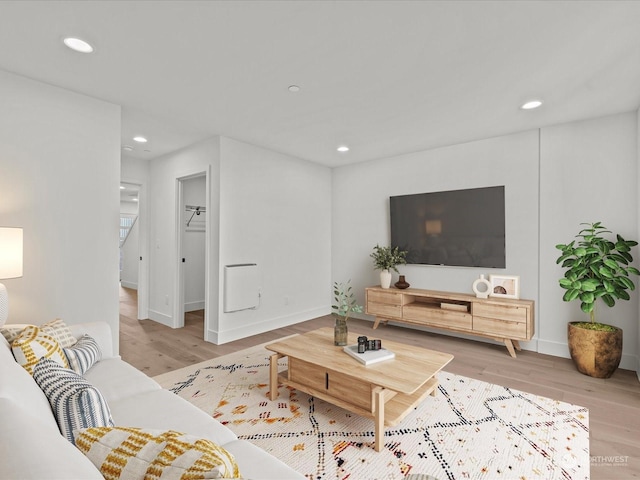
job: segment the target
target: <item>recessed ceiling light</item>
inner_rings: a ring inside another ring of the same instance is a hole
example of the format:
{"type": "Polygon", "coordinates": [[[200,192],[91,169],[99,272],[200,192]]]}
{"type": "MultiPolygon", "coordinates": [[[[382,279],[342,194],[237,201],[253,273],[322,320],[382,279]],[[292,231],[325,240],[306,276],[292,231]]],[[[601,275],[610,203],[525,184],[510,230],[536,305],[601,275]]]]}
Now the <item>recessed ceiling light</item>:
{"type": "Polygon", "coordinates": [[[147,141],[147,139],[145,137],[141,136],[137,136],[132,139],[135,141],[141,143],[146,143],[147,141]]]}
{"type": "Polygon", "coordinates": [[[521,108],[522,109],[526,110],[535,109],[541,106],[543,102],[540,100],[530,100],[522,105],[521,108]]]}
{"type": "Polygon", "coordinates": [[[87,42],[81,39],[72,37],[66,37],[63,41],[66,46],[71,49],[77,52],[84,53],[92,53],[94,50],[92,46],[87,42]]]}
{"type": "Polygon", "coordinates": [[[121,185],[120,188],[120,190],[125,190],[126,187],[125,187],[121,185]]]}
{"type": "Polygon", "coordinates": [[[349,147],[344,145],[340,146],[337,149],[338,152],[343,152],[341,153],[347,152],[349,151],[349,147]]]}
{"type": "Polygon", "coordinates": [[[288,88],[289,91],[293,93],[296,93],[300,91],[302,89],[297,85],[290,85],[288,88]]]}
{"type": "Polygon", "coordinates": [[[123,150],[128,151],[133,151],[133,147],[128,145],[124,145],[123,148],[123,150]]]}

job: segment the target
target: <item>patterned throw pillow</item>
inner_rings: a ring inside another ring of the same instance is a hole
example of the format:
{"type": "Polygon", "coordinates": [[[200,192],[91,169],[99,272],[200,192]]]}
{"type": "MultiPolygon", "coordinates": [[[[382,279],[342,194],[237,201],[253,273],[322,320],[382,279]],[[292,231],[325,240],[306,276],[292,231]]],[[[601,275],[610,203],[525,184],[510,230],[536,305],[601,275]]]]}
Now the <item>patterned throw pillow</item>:
{"type": "Polygon", "coordinates": [[[107,402],[97,388],[92,385],[75,372],[62,366],[53,360],[43,358],[36,365],[33,372],[34,379],[48,399],[61,432],[70,442],[74,444],[74,430],[92,427],[114,426],[107,402]]]}
{"type": "MultiPolygon", "coordinates": [[[[72,335],[70,330],[63,320],[59,319],[55,319],[39,327],[44,333],[54,338],[59,343],[61,347],[68,347],[76,343],[77,339],[72,335]]],[[[18,337],[27,326],[35,326],[28,324],[11,324],[0,327],[0,331],[6,339],[9,344],[12,344],[14,340],[18,337]]]]}
{"type": "Polygon", "coordinates": [[[0,331],[10,345],[13,343],[13,342],[28,325],[29,324],[11,324],[9,325],[5,325],[0,327],[0,331]]]}
{"type": "Polygon", "coordinates": [[[68,361],[70,368],[81,375],[82,375],[92,366],[97,362],[101,360],[101,351],[96,341],[89,335],[86,334],[78,340],[76,344],[68,348],[63,348],[64,353],[68,361]]]}
{"type": "Polygon", "coordinates": [[[46,323],[39,327],[43,331],[57,340],[62,348],[69,347],[75,344],[77,340],[71,333],[70,329],[63,320],[59,318],[46,323]]]}
{"type": "Polygon", "coordinates": [[[28,325],[12,343],[12,349],[15,360],[22,366],[33,376],[33,369],[41,358],[50,358],[66,368],[70,367],[66,357],[57,340],[41,331],[38,327],[28,325]]]}
{"type": "Polygon", "coordinates": [[[162,478],[162,480],[185,479],[236,478],[241,475],[233,455],[220,446],[209,440],[176,432],[124,427],[92,428],[77,431],[75,444],[92,462],[100,471],[106,480],[124,479],[129,480],[141,480],[162,478]]]}

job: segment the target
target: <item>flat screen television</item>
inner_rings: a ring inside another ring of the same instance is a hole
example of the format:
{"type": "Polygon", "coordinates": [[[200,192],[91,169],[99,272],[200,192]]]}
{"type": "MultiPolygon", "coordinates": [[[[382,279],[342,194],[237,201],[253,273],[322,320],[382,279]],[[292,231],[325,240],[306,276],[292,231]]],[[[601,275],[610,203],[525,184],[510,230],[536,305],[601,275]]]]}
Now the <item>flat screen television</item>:
{"type": "Polygon", "coordinates": [[[407,251],[407,264],[417,264],[496,268],[506,268],[505,241],[505,203],[504,186],[489,187],[396,196],[390,198],[391,245],[407,251]]]}

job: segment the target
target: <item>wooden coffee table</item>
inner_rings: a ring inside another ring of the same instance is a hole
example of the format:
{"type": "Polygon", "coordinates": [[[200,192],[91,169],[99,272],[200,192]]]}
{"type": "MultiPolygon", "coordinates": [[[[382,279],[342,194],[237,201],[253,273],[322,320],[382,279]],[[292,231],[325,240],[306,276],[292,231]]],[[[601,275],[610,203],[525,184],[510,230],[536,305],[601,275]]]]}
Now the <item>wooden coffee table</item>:
{"type": "MultiPolygon", "coordinates": [[[[382,342],[383,347],[394,352],[396,358],[366,366],[343,352],[343,347],[334,346],[333,328],[323,328],[302,335],[298,335],[267,345],[267,349],[275,352],[270,358],[270,388],[268,394],[270,401],[278,397],[278,382],[284,384],[362,416],[375,419],[375,450],[380,451],[383,445],[384,427],[396,425],[429,394],[435,396],[438,383],[436,374],[453,359],[453,355],[386,340],[382,342]],[[278,359],[288,356],[288,370],[278,373],[278,359]]],[[[349,333],[348,344],[356,344],[359,333],[349,333]]]]}

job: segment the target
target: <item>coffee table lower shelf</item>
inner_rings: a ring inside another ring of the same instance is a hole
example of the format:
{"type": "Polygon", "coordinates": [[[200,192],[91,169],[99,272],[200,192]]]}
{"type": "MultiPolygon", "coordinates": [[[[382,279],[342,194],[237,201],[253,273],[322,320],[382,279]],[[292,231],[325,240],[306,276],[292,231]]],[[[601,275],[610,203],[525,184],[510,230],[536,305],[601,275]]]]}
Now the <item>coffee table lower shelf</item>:
{"type": "MultiPolygon", "coordinates": [[[[380,451],[383,445],[384,426],[395,426],[401,421],[421,402],[429,395],[436,396],[438,381],[436,377],[432,377],[413,393],[409,394],[394,391],[377,386],[371,384],[371,410],[367,410],[344,400],[328,394],[320,390],[288,378],[288,371],[279,372],[277,379],[278,383],[294,388],[361,416],[374,419],[375,425],[375,450],[380,451]]],[[[273,378],[270,393],[270,399],[274,400],[277,396],[277,385],[273,386],[273,378]]]]}

